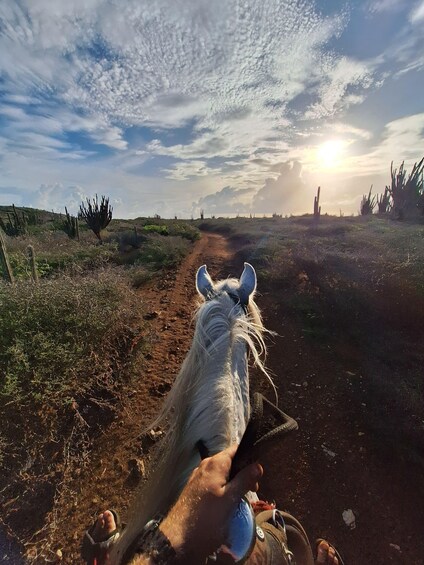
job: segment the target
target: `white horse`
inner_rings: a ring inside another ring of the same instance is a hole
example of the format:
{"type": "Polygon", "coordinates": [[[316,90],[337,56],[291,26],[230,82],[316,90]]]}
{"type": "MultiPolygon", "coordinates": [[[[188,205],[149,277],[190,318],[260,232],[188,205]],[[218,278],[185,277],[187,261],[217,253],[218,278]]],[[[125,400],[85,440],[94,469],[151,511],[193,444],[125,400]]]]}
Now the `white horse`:
{"type": "Polygon", "coordinates": [[[214,284],[209,275],[205,265],[198,270],[196,278],[196,287],[204,301],[197,311],[195,332],[192,345],[158,418],[152,426],[168,422],[168,430],[161,448],[161,453],[141,494],[132,517],[112,556],[112,563],[119,563],[122,556],[146,523],[156,516],[166,514],[180,493],[192,471],[200,463],[199,444],[212,455],[241,440],[249,419],[250,412],[248,366],[249,351],[255,363],[272,382],[264,367],[262,360],[266,352],[263,336],[264,331],[259,310],[253,299],[256,288],[256,272],[250,264],[245,263],[240,280],[232,279],[223,280],[214,284]]]}

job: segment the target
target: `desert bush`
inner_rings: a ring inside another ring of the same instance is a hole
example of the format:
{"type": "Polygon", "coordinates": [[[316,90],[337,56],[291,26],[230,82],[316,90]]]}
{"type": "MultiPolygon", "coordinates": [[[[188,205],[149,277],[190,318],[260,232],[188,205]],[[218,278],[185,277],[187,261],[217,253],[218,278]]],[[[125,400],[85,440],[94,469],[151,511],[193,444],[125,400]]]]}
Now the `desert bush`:
{"type": "Polygon", "coordinates": [[[140,288],[155,277],[155,273],[150,270],[145,266],[140,266],[134,265],[136,266],[131,267],[126,274],[131,284],[135,288],[140,288]]]}
{"type": "Polygon", "coordinates": [[[45,231],[37,235],[8,238],[7,245],[11,266],[17,279],[28,279],[31,275],[27,255],[27,246],[32,244],[37,258],[38,272],[40,277],[49,277],[65,273],[80,273],[103,267],[109,263],[115,255],[117,250],[117,245],[114,241],[101,246],[94,244],[88,232],[84,231],[80,235],[82,246],[78,242],[67,237],[63,231],[45,231]]]}
{"type": "Polygon", "coordinates": [[[123,278],[112,271],[104,271],[95,275],[77,278],[65,277],[42,281],[37,286],[27,282],[18,282],[16,286],[0,285],[0,292],[0,395],[14,400],[27,398],[40,402],[64,403],[91,388],[97,379],[111,378],[115,367],[124,361],[118,361],[129,342],[138,323],[139,302],[123,278]]]}
{"type": "Polygon", "coordinates": [[[132,378],[134,363],[145,344],[140,301],[116,268],[83,277],[62,276],[51,280],[42,280],[36,285],[28,281],[20,281],[13,287],[4,283],[0,287],[0,415],[2,422],[0,441],[0,488],[3,499],[11,502],[2,512],[2,520],[25,547],[38,541],[50,557],[41,554],[36,562],[47,563],[52,555],[44,533],[55,526],[55,509],[62,506],[70,491],[63,490],[64,478],[80,473],[83,467],[89,465],[92,443],[115,418],[121,395],[132,378]],[[40,540],[36,533],[41,529],[45,530],[40,540]]]}
{"type": "Polygon", "coordinates": [[[126,265],[145,266],[155,270],[163,268],[168,268],[177,265],[190,252],[190,243],[181,237],[177,236],[172,236],[164,237],[157,234],[150,234],[146,237],[146,241],[138,248],[134,248],[126,253],[115,254],[114,261],[120,265],[126,265]]]}
{"type": "Polygon", "coordinates": [[[169,235],[179,236],[192,242],[197,241],[200,237],[200,233],[198,228],[192,225],[187,222],[180,222],[182,221],[174,222],[176,221],[168,223],[168,229],[169,235]]]}
{"type": "Polygon", "coordinates": [[[140,233],[140,230],[135,227],[131,230],[128,230],[116,232],[109,236],[107,241],[112,242],[116,242],[121,253],[124,253],[128,251],[128,249],[135,248],[139,248],[147,241],[148,237],[146,233],[140,233]]]}
{"type": "Polygon", "coordinates": [[[166,236],[170,234],[166,225],[162,225],[150,224],[149,225],[145,225],[143,228],[144,231],[148,233],[157,233],[157,234],[166,236]]]}

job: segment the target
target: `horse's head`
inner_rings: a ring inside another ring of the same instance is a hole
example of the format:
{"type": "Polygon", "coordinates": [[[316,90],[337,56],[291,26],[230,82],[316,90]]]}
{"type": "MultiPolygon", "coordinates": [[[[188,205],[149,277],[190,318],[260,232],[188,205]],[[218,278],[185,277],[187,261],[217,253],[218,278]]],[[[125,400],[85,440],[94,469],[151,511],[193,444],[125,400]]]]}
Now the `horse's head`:
{"type": "Polygon", "coordinates": [[[256,273],[252,265],[245,262],[242,274],[239,280],[233,279],[222,280],[214,284],[207,270],[206,264],[202,266],[197,270],[196,283],[197,291],[208,301],[225,292],[234,302],[242,307],[246,312],[250,298],[254,298],[257,282],[256,273]]]}

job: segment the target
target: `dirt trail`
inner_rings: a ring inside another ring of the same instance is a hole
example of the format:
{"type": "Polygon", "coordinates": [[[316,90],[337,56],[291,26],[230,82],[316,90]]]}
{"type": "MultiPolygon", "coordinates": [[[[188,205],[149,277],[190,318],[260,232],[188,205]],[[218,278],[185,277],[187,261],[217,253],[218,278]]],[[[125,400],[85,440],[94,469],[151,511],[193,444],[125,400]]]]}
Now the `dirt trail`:
{"type": "MultiPolygon", "coordinates": [[[[420,531],[424,522],[422,503],[415,479],[381,458],[366,431],[366,384],[362,380],[362,370],[355,353],[342,348],[338,351],[305,340],[301,329],[284,311],[281,288],[265,293],[259,279],[259,304],[263,313],[265,326],[279,334],[269,349],[268,364],[273,372],[283,408],[299,421],[300,429],[281,444],[270,449],[264,462],[265,476],[262,485],[262,496],[276,501],[299,518],[313,537],[326,536],[340,546],[349,565],[384,565],[391,564],[424,565],[424,542],[420,531]],[[350,508],[356,513],[356,529],[350,530],[343,521],[342,512],[350,508]]],[[[179,269],[141,289],[140,294],[151,330],[151,349],[125,400],[123,411],[97,443],[90,468],[84,469],[69,488],[68,503],[57,520],[57,534],[53,551],[60,549],[63,554],[62,564],[79,563],[79,542],[84,525],[89,524],[100,509],[111,507],[119,509],[124,518],[139,478],[130,472],[131,464],[148,461],[148,453],[141,448],[140,432],[157,413],[164,397],[170,388],[190,345],[193,329],[192,316],[196,305],[195,272],[205,262],[214,279],[240,274],[243,260],[250,260],[230,247],[226,239],[218,235],[204,234],[179,269]]],[[[257,385],[271,398],[271,391],[258,381],[257,385]]]]}
{"type": "Polygon", "coordinates": [[[131,472],[135,465],[141,473],[143,464],[148,462],[148,452],[142,450],[140,433],[157,414],[164,397],[172,385],[190,345],[194,328],[192,320],[197,301],[197,293],[195,289],[195,275],[199,266],[206,263],[214,278],[226,277],[233,273],[230,269],[232,254],[224,237],[213,234],[204,234],[195,245],[191,253],[183,262],[175,273],[169,273],[142,288],[139,292],[150,330],[150,348],[144,364],[140,369],[140,375],[128,391],[120,417],[109,428],[107,434],[99,438],[93,453],[90,466],[80,472],[68,489],[67,503],[56,518],[56,532],[53,552],[60,550],[63,555],[61,563],[71,564],[79,563],[79,544],[84,526],[90,524],[102,508],[117,508],[124,517],[140,478],[139,472],[131,472]]]}

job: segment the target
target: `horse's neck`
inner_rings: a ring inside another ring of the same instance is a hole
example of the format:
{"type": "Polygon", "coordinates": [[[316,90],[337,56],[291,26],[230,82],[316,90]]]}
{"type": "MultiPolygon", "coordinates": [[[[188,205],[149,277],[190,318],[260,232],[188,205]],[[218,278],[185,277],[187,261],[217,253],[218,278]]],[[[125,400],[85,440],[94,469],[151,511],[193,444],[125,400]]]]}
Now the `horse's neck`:
{"type": "Polygon", "coordinates": [[[246,347],[245,343],[239,341],[233,347],[231,353],[231,370],[232,384],[234,392],[234,398],[232,432],[233,434],[232,441],[238,443],[240,442],[248,422],[250,415],[249,386],[248,367],[246,347]]]}

